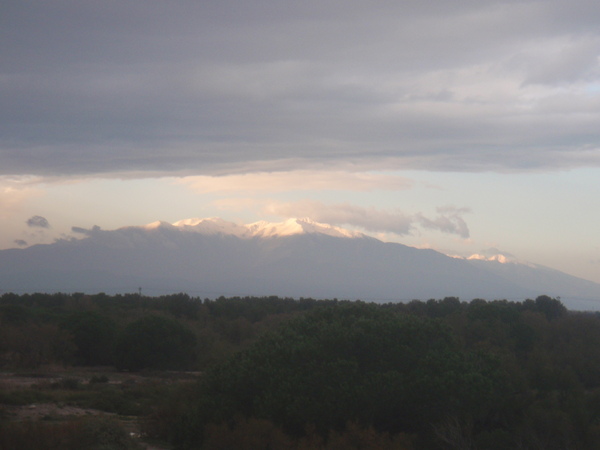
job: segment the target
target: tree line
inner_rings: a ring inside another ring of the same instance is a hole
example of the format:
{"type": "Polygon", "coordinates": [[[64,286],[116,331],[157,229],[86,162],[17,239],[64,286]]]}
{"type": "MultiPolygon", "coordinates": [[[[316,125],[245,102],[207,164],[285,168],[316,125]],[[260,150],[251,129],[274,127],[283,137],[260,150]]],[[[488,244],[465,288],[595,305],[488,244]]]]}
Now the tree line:
{"type": "Polygon", "coordinates": [[[197,382],[184,385],[161,400],[145,419],[146,434],[181,449],[210,448],[296,448],[497,449],[514,448],[551,449],[600,447],[600,316],[596,313],[568,311],[559,299],[543,296],[518,302],[474,300],[467,302],[454,298],[403,303],[376,304],[354,301],[299,299],[264,297],[201,299],[179,294],[149,299],[135,294],[122,296],[45,294],[23,295],[4,294],[0,299],[0,363],[5,367],[33,367],[58,362],[68,365],[112,365],[123,370],[202,370],[197,382]],[[44,343],[38,350],[28,340],[44,343]]]}
{"type": "Polygon", "coordinates": [[[200,370],[218,362],[252,342],[262,331],[275,326],[289,315],[311,308],[318,303],[314,300],[294,300],[275,297],[221,298],[214,300],[195,298],[183,293],[157,297],[145,297],[135,294],[109,296],[105,294],[87,295],[81,293],[69,294],[31,294],[19,295],[8,293],[0,296],[0,368],[36,368],[51,364],[82,366],[113,366],[123,370],[161,369],[200,370]]]}

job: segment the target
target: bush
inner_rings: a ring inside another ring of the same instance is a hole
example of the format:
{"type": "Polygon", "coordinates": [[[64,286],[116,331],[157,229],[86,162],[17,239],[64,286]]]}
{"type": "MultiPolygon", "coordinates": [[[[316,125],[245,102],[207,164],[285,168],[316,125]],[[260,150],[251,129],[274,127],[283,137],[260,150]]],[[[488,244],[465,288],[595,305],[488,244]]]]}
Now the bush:
{"type": "Polygon", "coordinates": [[[107,317],[91,311],[81,311],[70,314],[62,323],[62,328],[66,330],[73,336],[73,340],[76,347],[75,356],[77,363],[83,365],[111,365],[113,362],[113,349],[115,336],[117,331],[117,327],[114,321],[107,317]]]}
{"type": "Polygon", "coordinates": [[[144,369],[187,369],[192,367],[195,361],[196,345],[196,336],[188,329],[176,320],[160,316],[153,315],[142,318],[128,325],[119,337],[116,348],[116,368],[123,370],[138,371],[144,369]]]}
{"type": "Polygon", "coordinates": [[[80,383],[78,379],[74,378],[63,378],[59,381],[55,382],[51,384],[51,388],[55,389],[76,390],[80,388],[80,383]]]}
{"type": "Polygon", "coordinates": [[[89,383],[91,384],[104,383],[108,383],[109,381],[108,377],[106,375],[102,375],[98,376],[99,375],[95,375],[90,378],[89,383]]]}

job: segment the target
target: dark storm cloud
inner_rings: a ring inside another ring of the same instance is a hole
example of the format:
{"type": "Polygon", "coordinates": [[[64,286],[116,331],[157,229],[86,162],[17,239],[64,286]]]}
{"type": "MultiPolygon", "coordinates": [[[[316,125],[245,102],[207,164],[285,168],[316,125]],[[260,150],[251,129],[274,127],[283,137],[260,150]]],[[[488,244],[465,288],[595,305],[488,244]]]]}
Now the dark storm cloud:
{"type": "Polygon", "coordinates": [[[8,1],[1,6],[0,73],[0,174],[80,175],[127,172],[196,173],[231,173],[249,170],[288,170],[344,162],[372,168],[412,168],[438,170],[526,170],[600,164],[599,98],[600,4],[591,0],[534,2],[337,1],[282,2],[166,2],[149,0],[142,2],[53,1],[49,2],[8,1]]]}
{"type": "Polygon", "coordinates": [[[28,227],[37,228],[42,228],[46,229],[50,228],[50,225],[47,219],[41,216],[37,215],[33,216],[26,221],[26,223],[28,227]]]}

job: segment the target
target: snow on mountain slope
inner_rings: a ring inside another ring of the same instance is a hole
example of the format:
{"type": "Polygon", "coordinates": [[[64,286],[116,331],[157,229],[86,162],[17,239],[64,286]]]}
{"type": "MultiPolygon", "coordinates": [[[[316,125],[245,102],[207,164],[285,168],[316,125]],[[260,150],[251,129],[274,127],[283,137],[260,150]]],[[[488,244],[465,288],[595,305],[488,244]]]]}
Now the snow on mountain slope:
{"type": "Polygon", "coordinates": [[[364,234],[347,230],[342,228],[326,224],[319,223],[306,218],[292,218],[280,223],[274,223],[261,221],[245,225],[240,225],[217,218],[192,218],[175,222],[172,225],[165,222],[154,222],[142,227],[146,229],[155,229],[161,227],[169,228],[174,227],[187,231],[191,231],[204,234],[215,234],[232,235],[242,238],[288,236],[299,234],[312,233],[318,233],[331,236],[352,238],[357,237],[365,237],[364,234]]]}
{"type": "Polygon", "coordinates": [[[231,235],[241,237],[246,237],[248,233],[247,226],[240,225],[217,218],[192,218],[174,222],[173,226],[183,230],[193,232],[211,235],[214,234],[218,234],[231,235]]]}
{"type": "Polygon", "coordinates": [[[299,219],[293,218],[280,223],[271,223],[263,221],[257,222],[246,226],[251,236],[265,237],[286,236],[309,233],[317,233],[335,237],[353,238],[358,237],[366,237],[361,233],[349,231],[342,228],[316,222],[306,218],[299,219]]]}
{"type": "Polygon", "coordinates": [[[516,286],[539,292],[552,292],[554,296],[562,297],[573,309],[594,310],[600,309],[599,285],[591,281],[575,277],[545,266],[524,262],[507,261],[503,259],[469,259],[468,262],[473,265],[508,281],[516,286]]]}

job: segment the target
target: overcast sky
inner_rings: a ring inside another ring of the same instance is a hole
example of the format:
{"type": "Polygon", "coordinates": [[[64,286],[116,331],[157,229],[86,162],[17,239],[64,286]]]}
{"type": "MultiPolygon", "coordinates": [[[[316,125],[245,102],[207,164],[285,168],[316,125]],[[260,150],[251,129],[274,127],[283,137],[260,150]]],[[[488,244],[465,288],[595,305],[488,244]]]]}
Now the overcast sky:
{"type": "Polygon", "coordinates": [[[600,2],[592,0],[452,1],[251,1],[47,1],[5,0],[0,5],[0,248],[23,247],[73,235],[72,227],[109,229],[155,221],[215,216],[242,223],[302,216],[358,230],[388,240],[464,256],[490,249],[600,282],[600,2]]]}

